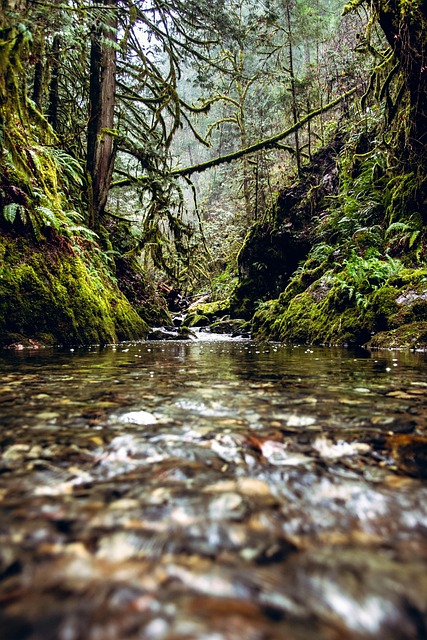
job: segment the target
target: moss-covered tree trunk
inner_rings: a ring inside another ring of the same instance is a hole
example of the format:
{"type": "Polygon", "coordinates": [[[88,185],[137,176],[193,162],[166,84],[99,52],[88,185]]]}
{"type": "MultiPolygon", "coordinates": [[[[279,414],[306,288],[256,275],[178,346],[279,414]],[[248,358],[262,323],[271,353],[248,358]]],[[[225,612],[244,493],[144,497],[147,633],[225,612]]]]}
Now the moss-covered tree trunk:
{"type": "Polygon", "coordinates": [[[9,17],[15,14],[20,14],[24,11],[26,4],[24,0],[1,0],[0,23],[0,123],[1,132],[0,145],[4,142],[4,137],[7,126],[8,115],[13,110],[17,111],[22,118],[22,111],[25,107],[25,101],[22,99],[24,87],[18,84],[16,76],[16,68],[22,68],[21,55],[22,43],[25,38],[25,32],[21,24],[17,24],[17,20],[10,20],[9,17]]]}
{"type": "MultiPolygon", "coordinates": [[[[142,338],[149,328],[118,288],[94,239],[87,243],[87,229],[75,227],[75,219],[68,217],[69,199],[75,202],[81,190],[82,180],[71,177],[64,171],[65,150],[60,150],[61,162],[58,158],[59,139],[51,128],[61,115],[56,84],[51,99],[55,109],[49,111],[50,125],[26,94],[27,61],[34,57],[34,42],[31,31],[36,23],[30,3],[18,0],[0,0],[0,285],[0,346],[28,346],[40,343],[82,344],[105,343],[142,338]]],[[[99,160],[101,186],[107,182],[99,160]]],[[[102,124],[111,121],[101,117],[102,124]]],[[[68,160],[71,164],[75,159],[68,155],[68,160]]]]}
{"type": "Polygon", "coordinates": [[[379,22],[390,45],[394,52],[403,72],[405,82],[410,98],[410,119],[407,143],[409,154],[411,161],[420,164],[420,153],[424,162],[427,153],[427,7],[426,3],[413,0],[374,0],[373,4],[378,14],[379,22]]]}

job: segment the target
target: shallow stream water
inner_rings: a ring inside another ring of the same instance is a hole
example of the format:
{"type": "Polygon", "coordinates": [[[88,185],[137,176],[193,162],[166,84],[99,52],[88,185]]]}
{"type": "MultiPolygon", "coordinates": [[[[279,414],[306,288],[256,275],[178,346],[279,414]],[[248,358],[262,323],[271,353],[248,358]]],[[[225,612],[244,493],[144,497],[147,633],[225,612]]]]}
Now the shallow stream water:
{"type": "Polygon", "coordinates": [[[264,640],[427,639],[427,354],[357,351],[258,344],[205,335],[204,341],[148,342],[82,350],[30,350],[0,353],[0,639],[5,640],[264,640]]]}

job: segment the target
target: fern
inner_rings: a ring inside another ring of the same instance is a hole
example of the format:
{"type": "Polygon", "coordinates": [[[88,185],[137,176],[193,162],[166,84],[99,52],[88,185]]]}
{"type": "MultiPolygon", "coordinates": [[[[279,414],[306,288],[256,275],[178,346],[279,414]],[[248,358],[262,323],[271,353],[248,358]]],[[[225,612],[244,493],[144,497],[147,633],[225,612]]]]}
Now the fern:
{"type": "Polygon", "coordinates": [[[364,258],[359,256],[353,251],[351,257],[343,261],[344,269],[341,274],[335,276],[335,281],[338,285],[338,289],[347,294],[349,301],[354,300],[357,307],[367,309],[370,303],[369,294],[384,286],[391,277],[396,275],[402,270],[403,266],[401,261],[390,256],[386,256],[386,260],[376,257],[364,258]]]}
{"type": "Polygon", "coordinates": [[[411,229],[411,227],[408,223],[399,221],[397,221],[390,224],[385,233],[386,238],[387,237],[391,234],[397,231],[407,231],[411,229]]]}
{"type": "Polygon", "coordinates": [[[56,228],[54,229],[59,230],[61,226],[61,221],[62,223],[60,216],[56,212],[49,208],[45,206],[39,206],[35,208],[36,213],[40,215],[43,224],[46,226],[56,228]]]}
{"type": "Polygon", "coordinates": [[[80,186],[83,186],[84,180],[84,170],[81,164],[77,159],[60,149],[52,149],[51,154],[54,161],[58,168],[60,173],[67,176],[69,180],[80,186]]]}
{"type": "Polygon", "coordinates": [[[21,213],[22,206],[17,203],[11,203],[9,204],[4,206],[3,211],[3,216],[5,220],[11,224],[15,224],[14,223],[18,214],[22,214],[21,213]]]}
{"type": "Polygon", "coordinates": [[[87,240],[94,242],[100,237],[94,231],[83,225],[66,225],[64,229],[67,235],[72,236],[78,236],[87,240]]]}
{"type": "Polygon", "coordinates": [[[408,246],[409,244],[409,249],[412,249],[415,243],[418,239],[421,233],[421,231],[419,230],[414,230],[410,236],[408,246]]]}
{"type": "Polygon", "coordinates": [[[67,210],[69,211],[64,211],[64,214],[67,220],[74,223],[81,222],[85,221],[84,220],[84,216],[78,212],[74,210],[67,210]]]}
{"type": "Polygon", "coordinates": [[[390,224],[385,233],[386,237],[392,236],[390,243],[396,246],[406,246],[410,249],[414,248],[421,235],[421,231],[419,227],[420,223],[415,219],[416,215],[411,217],[408,221],[396,221],[390,224]]]}

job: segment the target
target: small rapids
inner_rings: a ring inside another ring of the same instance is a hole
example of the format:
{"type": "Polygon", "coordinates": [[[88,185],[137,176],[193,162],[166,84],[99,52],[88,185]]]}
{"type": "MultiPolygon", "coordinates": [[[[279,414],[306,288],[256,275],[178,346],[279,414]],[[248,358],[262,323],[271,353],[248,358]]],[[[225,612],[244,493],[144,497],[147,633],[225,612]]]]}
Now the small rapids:
{"type": "Polygon", "coordinates": [[[5,352],[0,355],[0,638],[7,640],[363,640],[426,640],[427,631],[427,391],[425,354],[260,345],[250,341],[200,332],[199,339],[136,343],[89,349],[5,352]]]}

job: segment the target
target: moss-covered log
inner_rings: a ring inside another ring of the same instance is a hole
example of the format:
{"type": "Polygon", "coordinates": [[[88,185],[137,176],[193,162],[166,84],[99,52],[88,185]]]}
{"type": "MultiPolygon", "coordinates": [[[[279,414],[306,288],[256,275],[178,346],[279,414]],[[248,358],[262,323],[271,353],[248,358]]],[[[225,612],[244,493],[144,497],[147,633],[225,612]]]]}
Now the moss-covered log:
{"type": "MultiPolygon", "coordinates": [[[[333,108],[343,101],[347,100],[356,93],[358,87],[355,87],[339,96],[327,104],[316,109],[309,113],[287,129],[271,137],[244,148],[226,155],[217,157],[202,163],[172,171],[172,176],[188,176],[194,173],[201,172],[218,165],[231,162],[235,160],[257,152],[263,150],[280,146],[280,142],[303,127],[316,117],[324,113],[333,108]]],[[[128,182],[122,181],[114,186],[127,186],[128,182]]]]}

